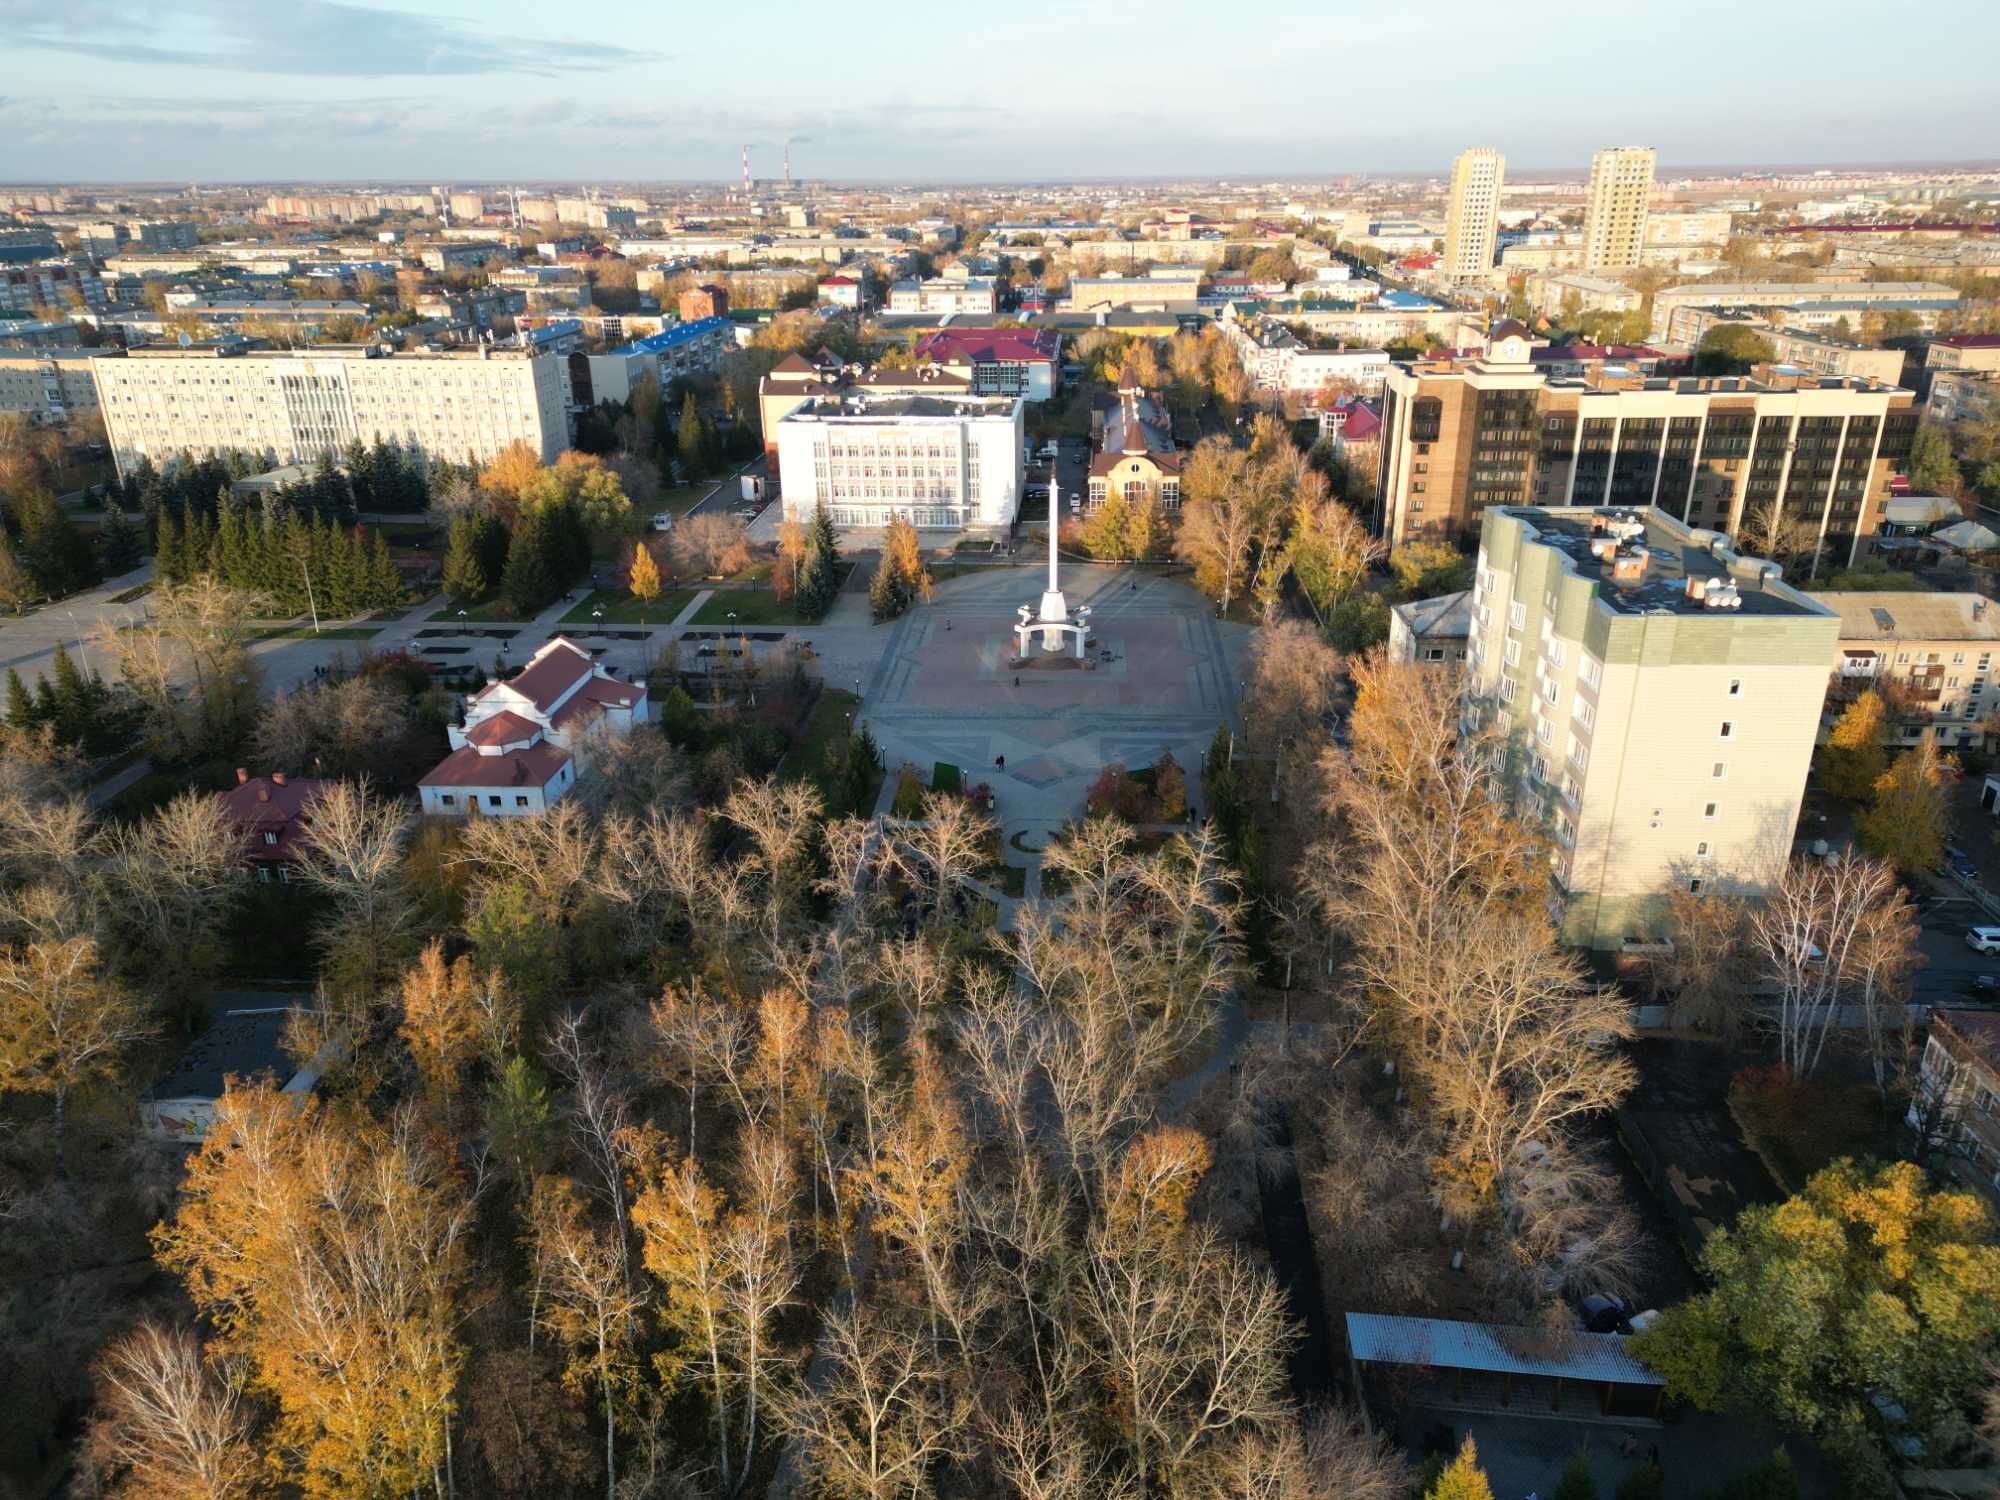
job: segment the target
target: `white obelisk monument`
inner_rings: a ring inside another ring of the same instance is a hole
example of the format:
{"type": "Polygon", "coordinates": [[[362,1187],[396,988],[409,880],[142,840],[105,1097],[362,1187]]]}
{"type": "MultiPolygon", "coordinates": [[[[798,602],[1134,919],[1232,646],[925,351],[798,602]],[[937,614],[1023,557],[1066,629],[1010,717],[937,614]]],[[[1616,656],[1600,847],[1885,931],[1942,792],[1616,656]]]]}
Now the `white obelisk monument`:
{"type": "Polygon", "coordinates": [[[1084,656],[1089,632],[1089,606],[1080,607],[1072,619],[1059,583],[1058,562],[1059,487],[1051,474],[1048,534],[1049,566],[1047,584],[1037,611],[1026,605],[1018,607],[1017,656],[1028,656],[1030,637],[1039,630],[1044,650],[1061,651],[1065,633],[1073,638],[1075,655],[1080,659],[1084,656]]]}

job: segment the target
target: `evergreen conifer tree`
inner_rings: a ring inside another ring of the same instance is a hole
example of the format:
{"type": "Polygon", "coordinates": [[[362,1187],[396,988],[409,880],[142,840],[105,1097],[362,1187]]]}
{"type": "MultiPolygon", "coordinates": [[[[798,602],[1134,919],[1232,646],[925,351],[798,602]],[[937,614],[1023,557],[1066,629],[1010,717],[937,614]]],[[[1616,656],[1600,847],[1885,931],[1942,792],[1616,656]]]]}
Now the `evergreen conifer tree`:
{"type": "Polygon", "coordinates": [[[160,581],[170,583],[182,581],[187,575],[182,533],[171,508],[162,506],[158,513],[155,553],[155,572],[160,581]]]}
{"type": "Polygon", "coordinates": [[[137,566],[141,555],[138,534],[127,512],[114,497],[107,504],[105,519],[100,533],[103,567],[106,574],[114,576],[128,571],[137,566]]]}
{"type": "Polygon", "coordinates": [[[379,530],[374,533],[368,564],[366,605],[370,608],[386,608],[396,603],[402,596],[401,575],[395,565],[385,538],[379,530]]]}
{"type": "Polygon", "coordinates": [[[685,480],[692,480],[708,473],[710,467],[701,414],[694,392],[690,389],[684,397],[677,436],[678,453],[685,480]]]}
{"type": "Polygon", "coordinates": [[[13,728],[26,730],[33,727],[39,722],[34,705],[16,669],[9,666],[6,676],[6,722],[13,728]]]}
{"type": "Polygon", "coordinates": [[[517,614],[525,618],[539,611],[560,592],[549,514],[545,511],[530,511],[523,513],[514,529],[501,582],[501,590],[506,601],[517,614]]]}
{"type": "Polygon", "coordinates": [[[462,605],[481,599],[492,585],[493,580],[486,570],[478,517],[462,516],[452,524],[442,571],[442,582],[446,595],[456,603],[462,605]]]}

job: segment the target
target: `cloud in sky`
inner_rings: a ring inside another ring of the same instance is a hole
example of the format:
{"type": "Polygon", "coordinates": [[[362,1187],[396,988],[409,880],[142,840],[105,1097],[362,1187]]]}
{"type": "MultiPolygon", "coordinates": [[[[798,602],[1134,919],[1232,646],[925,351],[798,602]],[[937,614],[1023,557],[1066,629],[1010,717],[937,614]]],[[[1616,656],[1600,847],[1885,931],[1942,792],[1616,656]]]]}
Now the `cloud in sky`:
{"type": "Polygon", "coordinates": [[[43,0],[0,0],[0,25],[15,48],[49,50],[110,62],[232,70],[240,73],[362,77],[406,75],[557,74],[650,61],[656,54],[606,43],[541,39],[490,31],[452,19],[326,0],[249,1],[217,0],[86,0],[72,4],[50,4],[43,0]]]}

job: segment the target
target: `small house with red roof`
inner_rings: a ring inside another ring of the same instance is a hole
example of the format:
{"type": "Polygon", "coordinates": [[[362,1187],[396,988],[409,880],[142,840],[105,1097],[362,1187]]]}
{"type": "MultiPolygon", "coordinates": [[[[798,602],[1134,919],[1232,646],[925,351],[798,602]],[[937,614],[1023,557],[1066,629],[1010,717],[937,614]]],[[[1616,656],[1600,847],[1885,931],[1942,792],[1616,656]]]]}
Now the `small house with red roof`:
{"type": "Polygon", "coordinates": [[[1035,402],[1049,399],[1054,395],[1061,340],[1060,333],[1053,329],[1021,327],[1005,328],[944,328],[925,336],[914,347],[918,362],[970,367],[973,395],[1016,395],[1035,402]]]}
{"type": "Polygon", "coordinates": [[[587,650],[560,636],[545,644],[518,673],[504,682],[490,683],[467,702],[464,725],[448,729],[453,753],[419,781],[423,812],[444,816],[487,815],[526,816],[543,812],[569,792],[585,767],[590,739],[597,734],[623,735],[648,718],[646,687],[622,679],[595,661],[587,650]]]}
{"type": "Polygon", "coordinates": [[[824,277],[817,284],[817,299],[820,303],[857,311],[861,305],[862,283],[859,278],[837,274],[824,277]]]}
{"type": "Polygon", "coordinates": [[[289,867],[301,857],[305,839],[312,823],[311,808],[328,783],[319,779],[292,779],[281,773],[251,778],[243,768],[236,769],[237,784],[215,797],[223,814],[244,836],[243,859],[264,881],[288,879],[289,867]]]}

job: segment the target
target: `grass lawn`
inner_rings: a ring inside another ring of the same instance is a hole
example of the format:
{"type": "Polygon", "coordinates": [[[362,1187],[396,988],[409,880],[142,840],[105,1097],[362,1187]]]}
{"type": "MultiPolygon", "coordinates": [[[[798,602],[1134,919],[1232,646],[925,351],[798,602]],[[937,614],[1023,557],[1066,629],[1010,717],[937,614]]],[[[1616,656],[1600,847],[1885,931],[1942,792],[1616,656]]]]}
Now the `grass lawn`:
{"type": "Polygon", "coordinates": [[[981,877],[1007,895],[1017,899],[1024,898],[1027,872],[1025,867],[1004,865],[984,871],[981,877]]]}
{"type": "Polygon", "coordinates": [[[662,487],[655,509],[668,512],[678,517],[683,515],[715,488],[715,481],[701,481],[696,483],[662,487]]]}
{"type": "MultiPolygon", "coordinates": [[[[521,623],[521,618],[502,597],[495,595],[473,605],[465,606],[466,623],[521,623]]],[[[428,617],[431,623],[449,624],[458,622],[460,605],[448,604],[428,617]]]]}
{"type": "Polygon", "coordinates": [[[693,617],[691,624],[713,626],[756,626],[805,624],[790,601],[779,601],[768,588],[725,588],[716,590],[693,617]],[[728,618],[732,611],[737,615],[734,623],[728,618]]]}
{"type": "Polygon", "coordinates": [[[664,590],[649,604],[643,604],[626,590],[595,590],[561,618],[564,624],[596,624],[592,611],[599,608],[603,610],[602,623],[624,625],[658,625],[672,621],[694,596],[693,590],[682,589],[664,590]]]}
{"type": "Polygon", "coordinates": [[[383,626],[349,627],[325,627],[316,632],[310,624],[267,628],[256,631],[252,638],[260,640],[283,639],[361,640],[370,639],[382,632],[383,626]]]}
{"type": "MultiPolygon", "coordinates": [[[[790,781],[810,780],[819,784],[828,747],[851,733],[851,717],[861,699],[849,691],[828,688],[822,690],[811,717],[779,768],[780,779],[790,781]]],[[[871,814],[879,795],[883,772],[879,772],[863,807],[853,810],[864,816],[871,814]]]]}

